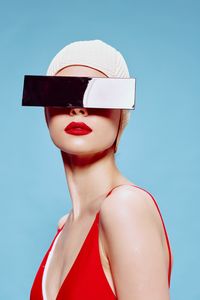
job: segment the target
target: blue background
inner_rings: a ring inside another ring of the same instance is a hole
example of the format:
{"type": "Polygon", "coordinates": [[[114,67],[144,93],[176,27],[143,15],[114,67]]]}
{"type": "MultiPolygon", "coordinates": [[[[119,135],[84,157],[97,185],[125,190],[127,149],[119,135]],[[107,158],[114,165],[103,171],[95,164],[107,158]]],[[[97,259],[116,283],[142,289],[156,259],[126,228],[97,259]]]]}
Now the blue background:
{"type": "Polygon", "coordinates": [[[33,280],[40,263],[56,232],[58,220],[70,209],[71,205],[60,153],[50,138],[46,125],[42,108],[26,108],[21,106],[23,79],[24,74],[45,74],[51,60],[59,50],[67,44],[76,40],[101,39],[119,50],[126,60],[131,76],[137,77],[137,89],[136,108],[122,137],[116,157],[117,164],[124,176],[151,192],[159,204],[167,229],[174,257],[174,263],[171,281],[171,299],[192,300],[200,299],[199,276],[200,231],[199,214],[200,209],[199,188],[200,177],[199,164],[199,144],[200,86],[199,77],[200,64],[199,60],[200,46],[200,1],[165,1],[116,1],[25,1],[8,1],[1,5],[0,20],[1,44],[1,63],[0,78],[1,116],[0,120],[1,142],[1,178],[0,182],[1,204],[1,244],[0,263],[1,267],[0,290],[0,298],[8,300],[18,299],[23,300],[28,299],[33,280]]]}

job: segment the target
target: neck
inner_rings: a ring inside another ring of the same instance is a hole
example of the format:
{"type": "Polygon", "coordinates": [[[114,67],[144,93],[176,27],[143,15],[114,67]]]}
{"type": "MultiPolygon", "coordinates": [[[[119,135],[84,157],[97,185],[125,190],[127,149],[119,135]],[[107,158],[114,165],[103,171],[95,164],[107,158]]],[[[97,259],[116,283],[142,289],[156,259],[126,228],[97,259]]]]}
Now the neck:
{"type": "Polygon", "coordinates": [[[114,153],[112,147],[102,152],[88,155],[72,155],[61,151],[62,158],[63,160],[65,173],[69,189],[69,191],[72,203],[72,211],[74,220],[79,218],[86,213],[92,212],[90,213],[92,214],[97,211],[101,201],[103,197],[104,198],[111,188],[121,183],[125,180],[119,171],[115,163],[114,153]]]}

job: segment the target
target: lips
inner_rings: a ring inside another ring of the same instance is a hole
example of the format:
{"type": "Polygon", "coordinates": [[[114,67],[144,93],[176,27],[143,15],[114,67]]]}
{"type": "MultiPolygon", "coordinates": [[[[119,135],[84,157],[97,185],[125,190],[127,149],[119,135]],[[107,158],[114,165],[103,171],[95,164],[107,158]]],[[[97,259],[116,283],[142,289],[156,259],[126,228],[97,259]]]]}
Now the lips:
{"type": "Polygon", "coordinates": [[[73,129],[78,129],[82,130],[81,129],[85,131],[89,131],[89,132],[93,130],[83,122],[72,122],[66,126],[64,130],[67,131],[73,129]]]}
{"type": "Polygon", "coordinates": [[[66,126],[64,130],[67,134],[76,135],[86,135],[88,134],[93,130],[83,122],[72,122],[66,126]]]}

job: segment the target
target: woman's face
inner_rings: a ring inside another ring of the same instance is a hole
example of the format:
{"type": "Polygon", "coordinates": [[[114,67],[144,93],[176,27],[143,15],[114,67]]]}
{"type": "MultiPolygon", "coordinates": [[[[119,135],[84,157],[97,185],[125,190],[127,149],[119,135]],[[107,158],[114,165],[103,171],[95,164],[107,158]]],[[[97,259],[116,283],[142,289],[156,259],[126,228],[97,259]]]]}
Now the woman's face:
{"type": "MultiPolygon", "coordinates": [[[[54,107],[45,107],[45,115],[51,138],[56,146],[65,153],[77,155],[84,155],[97,153],[106,150],[112,146],[117,136],[120,117],[120,109],[110,109],[90,108],[74,107],[76,108],[54,107]],[[83,122],[93,130],[89,134],[79,135],[70,134],[63,129],[72,122],[83,122]]],[[[57,73],[56,76],[68,76],[107,77],[104,73],[86,66],[74,66],[66,67],[57,73]]]]}

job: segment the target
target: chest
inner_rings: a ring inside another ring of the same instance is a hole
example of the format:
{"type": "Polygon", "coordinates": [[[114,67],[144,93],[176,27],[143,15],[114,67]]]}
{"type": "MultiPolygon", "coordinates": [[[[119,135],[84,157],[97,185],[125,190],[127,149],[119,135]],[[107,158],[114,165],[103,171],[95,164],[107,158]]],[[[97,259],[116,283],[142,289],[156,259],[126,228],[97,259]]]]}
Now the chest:
{"type": "Polygon", "coordinates": [[[108,260],[104,250],[103,240],[99,228],[99,224],[94,222],[89,230],[84,230],[85,234],[82,229],[74,229],[58,234],[49,253],[44,270],[42,283],[44,296],[44,300],[55,300],[62,290],[71,282],[73,278],[85,279],[86,277],[99,276],[99,272],[104,278],[104,280],[113,293],[114,295],[114,285],[108,260]]]}

